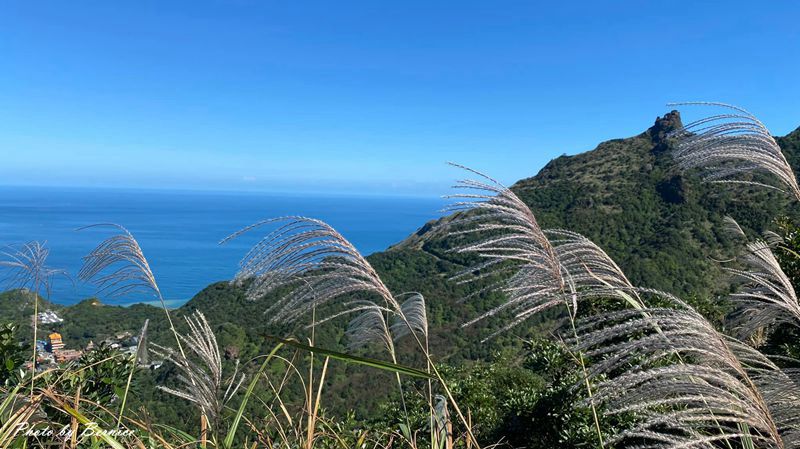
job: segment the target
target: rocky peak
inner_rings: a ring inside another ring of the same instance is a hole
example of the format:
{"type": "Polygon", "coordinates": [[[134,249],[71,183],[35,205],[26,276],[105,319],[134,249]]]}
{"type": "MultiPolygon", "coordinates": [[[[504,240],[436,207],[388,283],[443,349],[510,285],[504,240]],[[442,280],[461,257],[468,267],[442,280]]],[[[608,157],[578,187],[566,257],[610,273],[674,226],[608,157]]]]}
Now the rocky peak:
{"type": "Polygon", "coordinates": [[[654,151],[658,153],[667,149],[667,142],[669,134],[683,127],[679,111],[674,110],[661,117],[657,117],[653,126],[648,129],[646,133],[650,138],[655,146],[654,151]]]}
{"type": "Polygon", "coordinates": [[[647,132],[650,136],[653,142],[657,144],[663,142],[669,133],[679,129],[683,126],[681,120],[680,111],[674,110],[661,117],[657,117],[653,126],[649,128],[647,132]]]}

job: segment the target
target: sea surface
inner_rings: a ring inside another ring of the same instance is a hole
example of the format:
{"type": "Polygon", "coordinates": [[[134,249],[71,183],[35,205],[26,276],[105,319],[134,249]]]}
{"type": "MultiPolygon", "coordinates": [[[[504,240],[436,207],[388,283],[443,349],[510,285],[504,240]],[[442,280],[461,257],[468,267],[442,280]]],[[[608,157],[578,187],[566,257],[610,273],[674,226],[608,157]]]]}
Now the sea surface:
{"type": "Polygon", "coordinates": [[[26,187],[0,187],[0,247],[32,241],[45,242],[50,251],[48,266],[67,270],[72,277],[54,279],[49,299],[60,304],[71,304],[95,295],[107,304],[129,304],[139,302],[150,302],[155,299],[142,294],[120,297],[99,294],[95,286],[81,283],[76,278],[84,256],[111,233],[103,228],[75,229],[97,223],[116,223],[124,226],[136,237],[149,262],[164,296],[171,306],[181,305],[210,283],[230,279],[236,271],[238,262],[250,247],[268,232],[269,228],[255,230],[225,245],[217,244],[221,239],[248,225],[264,219],[290,215],[299,215],[321,219],[332,225],[365,254],[383,250],[414,232],[426,222],[440,216],[445,201],[439,198],[298,195],[237,192],[176,191],[26,187]]]}

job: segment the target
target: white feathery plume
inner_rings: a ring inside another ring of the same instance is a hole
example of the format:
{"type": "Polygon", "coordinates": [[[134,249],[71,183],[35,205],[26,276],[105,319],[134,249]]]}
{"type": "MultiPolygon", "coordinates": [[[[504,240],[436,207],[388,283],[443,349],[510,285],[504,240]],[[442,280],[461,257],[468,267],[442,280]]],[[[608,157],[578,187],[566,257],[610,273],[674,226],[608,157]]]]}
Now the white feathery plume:
{"type": "Polygon", "coordinates": [[[272,322],[293,322],[316,307],[325,305],[345,295],[358,292],[375,294],[384,304],[380,306],[395,312],[400,312],[400,305],[369,263],[347,239],[325,222],[307,217],[291,216],[259,222],[233,234],[222,241],[224,243],[258,227],[273,224],[279,225],[251,249],[240,263],[240,269],[232,282],[248,285],[247,296],[254,300],[283,287],[291,287],[291,292],[268,307],[266,311],[272,322]]]}
{"type": "Polygon", "coordinates": [[[457,247],[454,252],[477,255],[486,261],[453,276],[460,282],[470,282],[497,274],[511,275],[502,288],[510,297],[505,303],[473,320],[468,325],[507,309],[512,311],[515,316],[502,330],[513,327],[538,312],[567,302],[574,305],[570,313],[574,315],[577,299],[575,289],[562,267],[555,250],[527,205],[509,189],[497,181],[479,172],[457,164],[450,164],[479,176],[482,180],[461,180],[453,187],[467,192],[448,196],[460,200],[449,207],[454,211],[473,211],[469,214],[457,214],[449,225],[459,227],[449,233],[450,237],[462,235],[478,240],[457,247]],[[476,271],[481,273],[474,277],[476,271]]]}
{"type": "Polygon", "coordinates": [[[739,291],[731,295],[732,299],[738,303],[739,307],[733,316],[735,326],[742,335],[749,335],[763,328],[768,328],[779,323],[790,323],[796,325],[800,325],[800,305],[795,291],[791,281],[781,268],[779,262],[766,242],[756,241],[747,244],[745,254],[742,258],[748,269],[722,268],[726,271],[745,281],[744,287],[739,291]]]}
{"type": "Polygon", "coordinates": [[[779,247],[785,243],[785,239],[780,235],[773,231],[766,230],[762,233],[762,237],[767,244],[772,248],[779,247]]]}
{"type": "MultiPolygon", "coordinates": [[[[46,264],[49,253],[49,249],[43,244],[37,241],[33,241],[16,247],[10,247],[1,253],[0,267],[5,273],[2,282],[5,286],[14,288],[27,289],[33,294],[33,348],[31,368],[31,376],[35,374],[37,355],[36,343],[38,336],[38,311],[39,297],[43,292],[49,297],[51,282],[55,276],[62,276],[69,277],[64,270],[50,268],[46,264]]],[[[31,401],[33,401],[35,383],[31,382],[30,389],[31,401]]]]}
{"type": "Polygon", "coordinates": [[[391,333],[395,341],[409,335],[412,330],[419,335],[421,341],[427,341],[429,335],[427,313],[425,300],[422,294],[414,292],[401,305],[401,312],[405,320],[399,319],[395,320],[391,327],[391,333]]]}
{"type": "MultiPolygon", "coordinates": [[[[566,230],[543,230],[527,205],[512,191],[495,180],[477,171],[455,164],[450,164],[480,176],[481,180],[462,180],[454,187],[470,191],[449,196],[461,200],[452,206],[451,210],[465,210],[473,213],[459,213],[449,225],[455,227],[449,236],[466,236],[474,240],[456,248],[455,252],[477,255],[486,261],[458,273],[454,278],[461,283],[472,282],[498,274],[506,276],[500,287],[509,296],[506,302],[464,325],[469,325],[505,310],[511,310],[515,316],[495,334],[505,331],[539,312],[565,304],[573,317],[576,313],[579,300],[601,296],[611,297],[618,296],[637,308],[642,307],[638,294],[616,263],[598,246],[582,235],[566,230]]],[[[495,283],[482,291],[497,287],[495,283]]]]}
{"type": "Polygon", "coordinates": [[[639,296],[638,290],[634,287],[622,270],[610,256],[601,248],[589,239],[582,235],[572,231],[557,229],[548,229],[544,231],[554,246],[555,250],[563,269],[568,273],[580,296],[584,298],[618,296],[632,307],[637,308],[643,308],[644,304],[639,296]]]}
{"type": "Polygon", "coordinates": [[[431,419],[432,437],[435,439],[431,443],[432,448],[444,448],[448,446],[448,442],[452,435],[449,435],[449,426],[450,418],[447,406],[447,401],[445,397],[441,395],[436,395],[431,419]]]}
{"type": "Polygon", "coordinates": [[[36,241],[32,241],[21,245],[8,247],[0,253],[0,269],[3,269],[4,273],[1,284],[9,288],[15,288],[26,289],[35,293],[44,293],[49,294],[52,279],[57,276],[63,276],[68,277],[65,270],[48,267],[46,263],[49,256],[50,251],[46,244],[36,241]]]}
{"type": "Polygon", "coordinates": [[[148,262],[138,242],[128,230],[121,225],[109,223],[86,226],[78,230],[100,227],[111,227],[119,232],[104,240],[87,255],[83,257],[84,263],[78,274],[79,279],[86,282],[92,281],[97,285],[100,291],[112,296],[120,296],[138,292],[149,292],[160,298],[160,291],[148,262]]]}
{"type": "Polygon", "coordinates": [[[575,349],[596,361],[592,368],[591,376],[603,374],[609,377],[599,383],[592,401],[603,402],[607,414],[635,413],[637,417],[636,424],[613,437],[610,444],[636,441],[641,447],[669,449],[688,448],[717,448],[721,443],[734,444],[748,437],[760,448],[785,448],[782,433],[793,430],[780,428],[782,421],[776,417],[754,378],[766,372],[775,373],[779,371],[768,359],[743,343],[721,334],[703,317],[687,305],[675,299],[674,308],[650,307],[641,311],[628,309],[579,320],[576,330],[579,337],[572,340],[575,349]]]}
{"type": "MultiPolygon", "coordinates": [[[[773,366],[768,366],[757,370],[752,370],[751,377],[760,390],[762,396],[767,404],[780,432],[785,447],[790,448],[800,447],[800,371],[796,368],[789,368],[779,369],[773,366]]],[[[753,350],[760,359],[766,358],[760,353],[753,350]]],[[[740,359],[745,358],[740,355],[740,359]]]]}
{"type": "Polygon", "coordinates": [[[388,352],[394,356],[395,350],[390,331],[385,313],[392,313],[370,301],[357,301],[354,308],[348,309],[350,313],[360,311],[349,323],[346,333],[348,344],[348,349],[353,350],[363,347],[375,342],[379,342],[388,352]]]}
{"type": "Polygon", "coordinates": [[[691,123],[674,133],[678,138],[678,142],[672,154],[681,169],[701,169],[705,171],[705,180],[717,183],[750,184],[779,190],[800,200],[800,189],[793,171],[777,143],[763,123],[750,113],[742,108],[722,103],[704,102],[678,103],[674,105],[696,105],[726,108],[729,112],[704,118],[691,123]],[[741,176],[751,172],[760,172],[772,175],[782,187],[778,187],[750,180],[741,176]]]}
{"type": "Polygon", "coordinates": [[[148,341],[149,339],[148,335],[148,331],[149,319],[146,319],[141,329],[138,337],[137,348],[135,359],[137,364],[142,365],[147,364],[149,359],[148,341]]]}
{"type": "Polygon", "coordinates": [[[78,276],[82,281],[95,283],[100,291],[111,296],[121,296],[140,292],[153,294],[160,302],[163,309],[181,355],[185,356],[181,341],[174,326],[168,309],[149,264],[138,242],[128,230],[119,224],[109,223],[103,223],[83,227],[78,230],[100,227],[111,228],[118,232],[104,240],[87,255],[83,257],[83,263],[78,276]]]}
{"type": "Polygon", "coordinates": [[[200,363],[195,362],[177,351],[159,345],[153,344],[155,354],[174,363],[180,372],[178,379],[181,384],[181,389],[176,389],[160,386],[158,388],[168,393],[196,404],[204,415],[208,417],[216,427],[221,421],[222,415],[225,406],[236,393],[244,380],[244,374],[238,376],[238,360],[234,372],[226,382],[223,376],[222,360],[216,338],[204,315],[196,310],[191,316],[184,317],[189,327],[189,333],[180,335],[180,339],[189,350],[199,359],[200,363]]]}
{"type": "Polygon", "coordinates": [[[735,219],[731,217],[726,215],[723,219],[723,224],[722,229],[727,232],[732,236],[743,238],[747,236],[738,223],[735,219]]]}

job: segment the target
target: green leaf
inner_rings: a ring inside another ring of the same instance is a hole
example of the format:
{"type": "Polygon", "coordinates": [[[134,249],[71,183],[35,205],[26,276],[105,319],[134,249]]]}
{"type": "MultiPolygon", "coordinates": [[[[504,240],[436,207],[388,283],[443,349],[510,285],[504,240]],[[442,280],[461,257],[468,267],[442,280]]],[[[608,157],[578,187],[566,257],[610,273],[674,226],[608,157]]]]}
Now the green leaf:
{"type": "Polygon", "coordinates": [[[412,441],[412,437],[409,426],[405,424],[400,424],[399,426],[401,433],[408,441],[412,441]]]}
{"type": "MultiPolygon", "coordinates": [[[[153,423],[152,425],[154,428],[158,428],[163,429],[170,432],[171,434],[176,435],[182,438],[185,443],[190,443],[198,441],[195,437],[184,431],[168,425],[162,424],[153,423]]],[[[185,445],[180,445],[185,447],[189,447],[191,446],[185,445]]]]}
{"type": "Polygon", "coordinates": [[[121,398],[125,396],[126,390],[120,387],[116,386],[114,386],[114,390],[115,394],[117,397],[121,398]]]}
{"type": "Polygon", "coordinates": [[[364,357],[357,356],[303,344],[295,340],[285,339],[272,336],[267,336],[267,338],[277,341],[286,345],[311,352],[316,353],[349,363],[359,364],[375,368],[415,377],[428,378],[434,377],[424,371],[402,365],[364,357]]]}
{"type": "MultiPolygon", "coordinates": [[[[73,408],[65,404],[61,406],[64,411],[76,418],[79,422],[85,426],[93,423],[90,420],[73,408]]],[[[104,441],[111,447],[115,449],[125,449],[125,447],[112,437],[105,432],[97,432],[100,434],[98,436],[104,441]]]]}
{"type": "Polygon", "coordinates": [[[21,382],[15,386],[10,392],[9,391],[1,404],[0,402],[0,416],[8,409],[10,405],[17,397],[17,395],[22,386],[21,382]]]}
{"type": "Polygon", "coordinates": [[[279,343],[269,354],[257,372],[251,380],[234,419],[223,442],[223,447],[229,449],[232,447],[234,438],[244,412],[246,406],[250,398],[261,375],[267,367],[272,358],[283,345],[283,343],[279,343]]]}

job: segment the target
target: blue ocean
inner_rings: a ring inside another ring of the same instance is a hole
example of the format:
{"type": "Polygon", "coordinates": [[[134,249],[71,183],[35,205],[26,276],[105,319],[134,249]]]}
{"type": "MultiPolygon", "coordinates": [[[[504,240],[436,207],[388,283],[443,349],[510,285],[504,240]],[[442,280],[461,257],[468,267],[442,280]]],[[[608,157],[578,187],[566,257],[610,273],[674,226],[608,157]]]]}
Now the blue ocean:
{"type": "Polygon", "coordinates": [[[149,262],[164,296],[171,306],[180,305],[210,283],[231,278],[236,271],[238,262],[250,247],[268,232],[267,228],[254,231],[222,246],[217,242],[235,231],[263,219],[289,215],[300,215],[322,219],[333,226],[354,243],[361,252],[367,254],[383,250],[414,232],[426,222],[439,216],[444,203],[440,198],[349,196],[324,196],[229,192],[133,190],[108,189],[22,187],[0,187],[0,245],[4,246],[33,241],[45,242],[50,251],[48,266],[67,270],[72,277],[54,279],[49,299],[60,304],[71,304],[95,295],[107,304],[128,304],[138,302],[152,302],[154,298],[145,296],[107,297],[98,293],[95,286],[80,283],[76,277],[84,256],[111,233],[107,229],[93,228],[77,231],[81,227],[98,223],[116,223],[124,226],[137,238],[149,262]]]}

